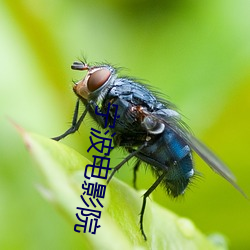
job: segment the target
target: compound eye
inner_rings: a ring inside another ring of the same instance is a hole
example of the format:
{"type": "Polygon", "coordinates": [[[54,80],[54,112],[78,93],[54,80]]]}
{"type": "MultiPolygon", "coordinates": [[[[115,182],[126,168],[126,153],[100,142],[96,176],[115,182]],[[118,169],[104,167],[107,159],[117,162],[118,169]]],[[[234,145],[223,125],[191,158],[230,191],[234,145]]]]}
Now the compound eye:
{"type": "Polygon", "coordinates": [[[94,72],[91,74],[90,75],[88,80],[87,85],[89,91],[92,92],[96,90],[102,86],[108,79],[110,76],[111,72],[107,69],[103,68],[103,69],[98,70],[94,72]]]}

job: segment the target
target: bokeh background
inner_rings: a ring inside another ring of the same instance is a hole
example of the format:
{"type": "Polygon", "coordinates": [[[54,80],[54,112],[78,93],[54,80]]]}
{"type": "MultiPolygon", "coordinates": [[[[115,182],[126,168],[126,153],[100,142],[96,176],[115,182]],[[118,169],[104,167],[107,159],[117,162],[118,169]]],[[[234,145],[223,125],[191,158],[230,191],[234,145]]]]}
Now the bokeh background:
{"type": "MultiPolygon", "coordinates": [[[[175,1],[119,0],[71,1],[48,0],[28,1],[0,1],[0,159],[0,249],[81,249],[81,238],[60,214],[42,198],[35,188],[35,184],[39,183],[40,177],[18,134],[8,120],[8,116],[26,129],[50,137],[58,135],[67,129],[71,120],[76,99],[72,91],[72,80],[80,79],[83,75],[70,69],[71,63],[79,58],[87,57],[88,62],[106,61],[116,65],[125,67],[124,74],[144,79],[176,104],[194,133],[225,161],[235,174],[241,187],[250,196],[249,174],[250,104],[250,1],[245,0],[175,1]]],[[[250,203],[229,184],[209,169],[201,160],[195,157],[197,169],[203,176],[197,179],[186,193],[184,197],[175,201],[166,196],[163,189],[159,188],[153,195],[154,200],[182,216],[191,218],[200,230],[207,234],[219,232],[225,235],[229,241],[230,249],[250,249],[250,203]]],[[[91,155],[87,155],[89,129],[93,123],[87,118],[79,132],[65,139],[64,143],[76,149],[91,160],[91,155]]],[[[141,168],[138,177],[138,187],[146,189],[154,180],[149,170],[141,168]]],[[[132,185],[132,163],[119,170],[117,177],[132,185]]],[[[112,161],[115,166],[125,155],[119,151],[113,154],[112,161]]]]}

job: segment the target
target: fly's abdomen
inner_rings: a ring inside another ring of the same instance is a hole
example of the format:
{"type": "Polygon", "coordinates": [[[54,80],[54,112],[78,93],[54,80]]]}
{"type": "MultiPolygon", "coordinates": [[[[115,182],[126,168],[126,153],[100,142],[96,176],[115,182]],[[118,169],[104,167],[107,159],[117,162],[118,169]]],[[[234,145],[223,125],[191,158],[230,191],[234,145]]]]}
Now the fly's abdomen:
{"type": "Polygon", "coordinates": [[[194,175],[193,162],[190,147],[182,140],[172,131],[166,129],[164,135],[168,145],[167,144],[168,151],[170,155],[170,160],[168,164],[168,170],[166,176],[164,180],[164,184],[169,194],[175,197],[181,194],[183,194],[190,181],[190,178],[194,175]]]}
{"type": "Polygon", "coordinates": [[[163,182],[163,184],[165,187],[169,195],[176,197],[184,193],[185,190],[190,182],[190,178],[194,175],[193,165],[191,153],[187,154],[183,159],[178,162],[174,162],[174,164],[170,165],[166,177],[163,182]]]}
{"type": "Polygon", "coordinates": [[[170,195],[175,197],[183,193],[190,181],[190,179],[194,174],[192,157],[190,147],[182,140],[171,130],[165,129],[163,133],[158,136],[157,140],[152,140],[155,142],[151,144],[142,150],[142,154],[138,154],[138,158],[152,165],[154,173],[158,176],[165,172],[166,174],[163,183],[167,191],[170,195]]]}

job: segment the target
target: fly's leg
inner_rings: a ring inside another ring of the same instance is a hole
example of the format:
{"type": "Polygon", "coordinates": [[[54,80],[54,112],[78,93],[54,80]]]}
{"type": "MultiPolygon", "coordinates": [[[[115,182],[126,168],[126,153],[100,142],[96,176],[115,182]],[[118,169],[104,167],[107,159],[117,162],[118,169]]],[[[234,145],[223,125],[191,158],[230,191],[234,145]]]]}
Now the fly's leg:
{"type": "Polygon", "coordinates": [[[136,186],[137,172],[141,163],[140,159],[139,161],[138,159],[133,169],[133,186],[136,190],[137,189],[136,186]]]}
{"type": "Polygon", "coordinates": [[[163,174],[158,177],[158,178],[148,190],[144,193],[143,197],[143,201],[141,210],[140,215],[140,229],[145,241],[147,240],[147,238],[143,228],[143,219],[146,206],[146,201],[147,197],[151,194],[162,181],[164,178],[167,172],[163,172],[163,174]]]}
{"type": "Polygon", "coordinates": [[[79,98],[76,103],[71,127],[64,133],[62,135],[52,138],[54,140],[58,141],[62,139],[70,134],[75,133],[79,128],[82,122],[88,111],[88,105],[85,110],[80,117],[78,121],[77,118],[78,120],[79,103],[79,98]]]}
{"type": "Polygon", "coordinates": [[[112,172],[107,181],[107,183],[109,183],[115,173],[128,161],[133,157],[139,152],[146,146],[147,146],[147,142],[144,143],[144,144],[140,146],[137,150],[135,150],[129,154],[126,158],[115,167],[112,172]]]}

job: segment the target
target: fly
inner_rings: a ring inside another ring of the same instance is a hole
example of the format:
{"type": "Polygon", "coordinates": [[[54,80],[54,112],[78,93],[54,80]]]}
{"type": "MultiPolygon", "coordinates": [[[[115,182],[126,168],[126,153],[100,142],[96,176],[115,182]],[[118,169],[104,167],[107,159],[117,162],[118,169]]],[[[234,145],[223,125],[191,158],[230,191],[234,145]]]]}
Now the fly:
{"type": "MultiPolygon", "coordinates": [[[[120,117],[116,122],[115,127],[111,131],[117,133],[113,140],[115,147],[121,147],[125,148],[128,154],[122,162],[115,167],[108,179],[108,183],[114,174],[128,161],[132,158],[137,158],[134,168],[134,177],[133,182],[135,187],[136,177],[136,173],[142,162],[150,166],[157,178],[150,188],[144,193],[140,217],[140,229],[145,240],[146,236],[143,227],[143,218],[146,205],[146,199],[155,189],[159,184],[163,185],[170,196],[175,197],[183,194],[195,173],[194,164],[192,157],[192,151],[194,151],[216,172],[229,182],[240,192],[246,197],[244,193],[236,183],[236,179],[232,173],[222,161],[202,143],[198,140],[190,133],[181,119],[180,114],[175,110],[175,106],[169,102],[159,98],[145,85],[127,77],[118,77],[116,69],[110,65],[106,64],[91,66],[83,62],[74,62],[71,68],[74,70],[80,70],[87,71],[86,76],[74,85],[73,90],[78,98],[75,109],[71,127],[63,134],[52,139],[57,141],[78,130],[87,113],[89,113],[92,117],[103,129],[106,125],[103,117],[95,115],[95,108],[101,113],[106,113],[110,103],[118,105],[118,114],[120,117]],[[78,117],[80,101],[85,105],[85,111],[78,117]]],[[[114,115],[111,109],[107,121],[109,125],[114,123],[114,115]]]]}

